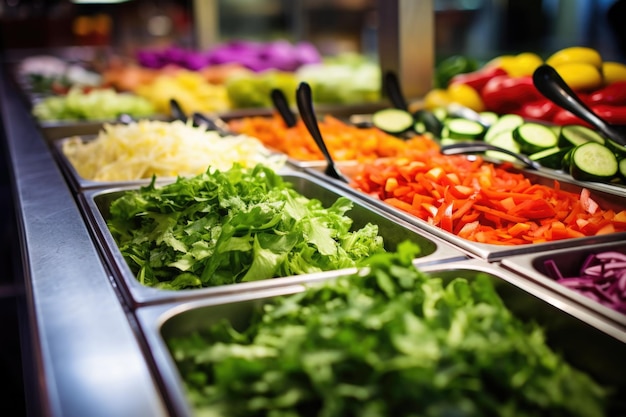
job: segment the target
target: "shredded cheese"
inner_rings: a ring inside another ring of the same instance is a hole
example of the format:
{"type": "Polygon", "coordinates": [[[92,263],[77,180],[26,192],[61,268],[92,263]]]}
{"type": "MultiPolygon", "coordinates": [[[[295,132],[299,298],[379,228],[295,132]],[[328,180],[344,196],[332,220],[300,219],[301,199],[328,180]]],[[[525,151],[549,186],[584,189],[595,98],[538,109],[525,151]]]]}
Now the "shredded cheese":
{"type": "Polygon", "coordinates": [[[127,125],[115,124],[106,124],[94,140],[85,140],[80,137],[72,137],[63,143],[62,151],[77,172],[82,178],[95,181],[126,181],[150,178],[154,175],[160,177],[193,176],[204,172],[210,167],[222,170],[229,170],[236,161],[245,167],[251,167],[260,163],[276,169],[283,165],[286,158],[267,149],[258,139],[244,135],[238,135],[222,137],[213,131],[207,131],[201,127],[195,127],[189,122],[175,121],[171,122],[148,120],[141,120],[127,125]]]}

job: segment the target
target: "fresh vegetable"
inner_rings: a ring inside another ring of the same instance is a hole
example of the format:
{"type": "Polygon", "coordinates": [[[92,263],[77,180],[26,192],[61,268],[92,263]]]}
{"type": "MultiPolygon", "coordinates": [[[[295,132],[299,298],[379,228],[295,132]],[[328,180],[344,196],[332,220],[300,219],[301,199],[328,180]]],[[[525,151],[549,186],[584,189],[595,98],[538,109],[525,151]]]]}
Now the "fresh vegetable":
{"type": "Polygon", "coordinates": [[[560,128],[558,145],[562,147],[568,147],[577,146],[590,141],[600,143],[604,143],[604,138],[599,133],[592,129],[584,126],[576,125],[567,125],[560,128]]]}
{"type": "Polygon", "coordinates": [[[521,103],[530,102],[543,98],[543,96],[535,87],[531,76],[513,78],[506,75],[494,77],[490,79],[481,91],[481,96],[486,109],[500,113],[507,113],[517,108],[521,103]]]}
{"type": "Polygon", "coordinates": [[[450,118],[445,124],[445,129],[446,127],[449,138],[459,140],[480,140],[485,133],[486,129],[483,125],[475,121],[459,118],[450,118]]]}
{"type": "Polygon", "coordinates": [[[553,66],[556,71],[570,88],[576,91],[588,91],[600,88],[604,85],[604,80],[600,68],[591,64],[582,62],[569,62],[553,66]]]}
{"type": "Polygon", "coordinates": [[[592,142],[587,142],[574,148],[570,157],[570,173],[574,179],[583,180],[608,182],[618,174],[618,162],[614,153],[608,148],[600,143],[592,142]]]}
{"type": "Polygon", "coordinates": [[[129,94],[116,92],[112,89],[97,89],[86,91],[79,88],[73,88],[64,96],[50,96],[35,104],[32,111],[34,116],[41,121],[82,120],[113,120],[123,113],[133,117],[144,117],[157,114],[153,104],[144,98],[129,94]]]}
{"type": "Polygon", "coordinates": [[[615,251],[605,251],[587,255],[576,276],[564,276],[555,260],[547,259],[544,263],[546,274],[559,283],[595,301],[619,312],[626,314],[626,254],[615,251]]]}
{"type": "Polygon", "coordinates": [[[517,55],[510,55],[497,58],[488,63],[487,66],[491,66],[503,69],[507,75],[514,78],[521,77],[531,76],[537,67],[543,64],[543,59],[535,53],[529,52],[524,52],[517,55]]]}
{"type": "Polygon", "coordinates": [[[624,81],[617,81],[609,84],[589,94],[588,98],[588,102],[592,104],[603,104],[616,106],[620,106],[626,105],[626,80],[624,81]]]}
{"type": "Polygon", "coordinates": [[[616,82],[621,82],[626,81],[626,64],[620,63],[621,62],[604,61],[602,65],[602,73],[604,78],[605,84],[609,85],[616,82]]]}
{"type": "Polygon", "coordinates": [[[546,64],[554,67],[560,65],[571,63],[585,63],[593,66],[599,69],[602,67],[602,58],[600,54],[597,50],[587,47],[576,46],[564,48],[556,52],[546,59],[546,64]]]}
{"type": "Polygon", "coordinates": [[[223,320],[206,329],[171,338],[166,342],[182,377],[193,411],[199,415],[260,416],[417,416],[516,416],[557,415],[598,417],[605,414],[608,390],[566,362],[564,358],[549,347],[542,327],[518,319],[505,305],[489,276],[479,273],[473,279],[459,278],[448,280],[419,272],[410,264],[417,248],[405,243],[396,254],[380,254],[368,259],[368,267],[356,276],[345,276],[310,287],[301,293],[272,299],[254,313],[245,328],[223,320]]]}
{"type": "Polygon", "coordinates": [[[148,179],[155,175],[161,177],[189,176],[201,174],[211,167],[227,170],[235,163],[248,167],[261,163],[274,168],[280,168],[284,163],[286,158],[270,151],[257,139],[246,135],[235,135],[222,137],[216,132],[192,126],[191,122],[173,121],[173,122],[141,120],[127,125],[119,124],[105,124],[95,139],[86,141],[79,137],[74,137],[64,142],[62,151],[77,172],[82,178],[95,181],[122,181],[148,179]]]}
{"type": "Polygon", "coordinates": [[[377,110],[372,115],[372,124],[383,131],[394,135],[398,135],[414,127],[415,121],[412,114],[405,110],[392,108],[377,110]]]}
{"type": "Polygon", "coordinates": [[[558,180],[552,187],[531,182],[522,172],[511,170],[508,164],[504,163],[497,166],[486,162],[479,156],[473,160],[457,155],[430,155],[426,156],[414,155],[409,158],[396,158],[363,165],[353,178],[353,186],[364,193],[377,197],[391,206],[409,213],[433,225],[467,240],[498,245],[515,245],[536,243],[601,234],[626,231],[626,224],[621,220],[626,214],[626,209],[619,211],[608,208],[599,207],[591,213],[582,204],[593,199],[560,189],[558,180]]]}
{"type": "MultiPolygon", "coordinates": [[[[377,128],[360,128],[349,124],[327,114],[323,119],[319,120],[320,129],[330,153],[336,161],[368,161],[378,158],[396,156],[414,152],[418,153],[438,152],[438,146],[436,142],[424,136],[416,136],[406,141],[388,134],[377,128]]],[[[287,128],[280,116],[276,114],[271,117],[247,117],[232,120],[229,125],[233,131],[258,138],[268,147],[283,152],[293,158],[301,161],[322,160],[324,157],[302,121],[298,121],[297,125],[292,128],[287,128]]]]}
{"type": "Polygon", "coordinates": [[[478,68],[478,61],[470,57],[459,55],[453,55],[442,60],[435,68],[434,85],[437,88],[446,88],[452,78],[459,75],[476,71],[478,68]]]}
{"type": "Polygon", "coordinates": [[[203,174],[190,178],[179,177],[176,182],[159,188],[154,181],[148,186],[126,193],[111,204],[108,226],[130,268],[142,285],[172,290],[206,287],[321,271],[353,267],[366,257],[385,250],[376,225],[368,224],[359,230],[351,230],[352,220],[346,214],[353,205],[347,197],[339,197],[334,204],[326,209],[319,200],[306,198],[298,193],[273,170],[260,165],[247,170],[236,163],[229,171],[210,169],[203,174]]]}
{"type": "Polygon", "coordinates": [[[490,79],[500,75],[506,75],[506,71],[498,66],[486,66],[481,69],[469,73],[459,74],[451,79],[449,85],[460,84],[464,84],[473,88],[477,91],[480,91],[490,79]]]}
{"type": "Polygon", "coordinates": [[[549,127],[541,124],[529,122],[521,125],[514,129],[512,133],[514,139],[519,143],[521,153],[530,154],[557,146],[558,138],[554,131],[549,127]]]}

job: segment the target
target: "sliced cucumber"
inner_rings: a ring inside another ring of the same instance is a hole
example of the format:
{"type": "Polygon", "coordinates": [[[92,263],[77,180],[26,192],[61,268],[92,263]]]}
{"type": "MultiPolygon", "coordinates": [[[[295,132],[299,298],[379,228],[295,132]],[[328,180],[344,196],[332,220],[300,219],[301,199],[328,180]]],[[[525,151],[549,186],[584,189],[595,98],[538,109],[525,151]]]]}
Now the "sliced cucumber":
{"type": "Polygon", "coordinates": [[[502,131],[511,131],[525,122],[521,116],[513,114],[505,114],[498,119],[487,131],[484,136],[484,140],[489,143],[491,143],[491,140],[502,131]]]}
{"type": "Polygon", "coordinates": [[[558,139],[554,132],[550,127],[537,123],[524,123],[513,130],[513,137],[520,145],[521,152],[527,154],[527,155],[557,146],[558,139]]]}
{"type": "Polygon", "coordinates": [[[497,113],[488,111],[482,111],[484,112],[479,112],[479,116],[481,117],[481,121],[485,122],[488,126],[492,126],[498,121],[500,117],[497,113]]]}
{"type": "Polygon", "coordinates": [[[450,138],[460,140],[477,140],[481,139],[485,131],[485,127],[481,124],[475,121],[459,118],[454,118],[450,119],[447,119],[445,123],[450,138]]]}
{"type": "Polygon", "coordinates": [[[605,144],[609,149],[613,150],[620,159],[626,157],[626,146],[620,144],[612,140],[607,138],[605,144]]]}
{"type": "Polygon", "coordinates": [[[372,122],[374,126],[388,133],[396,135],[403,133],[413,127],[414,123],[413,116],[408,111],[394,108],[377,110],[372,116],[372,122]]]}
{"type": "Polygon", "coordinates": [[[601,143],[605,142],[604,138],[597,132],[585,126],[577,125],[566,125],[561,128],[558,140],[558,146],[562,147],[577,146],[590,141],[601,143]]]}
{"type": "MultiPolygon", "coordinates": [[[[502,148],[507,149],[516,153],[520,153],[520,148],[518,143],[514,140],[512,135],[512,131],[507,130],[503,130],[491,140],[491,144],[502,148]]],[[[502,152],[489,150],[491,151],[485,151],[485,155],[489,157],[504,161],[508,161],[517,162],[516,158],[508,154],[502,152]]]]}
{"type": "Polygon", "coordinates": [[[571,155],[570,168],[570,173],[574,179],[586,181],[591,181],[608,182],[616,176],[618,172],[618,162],[616,157],[612,150],[603,145],[596,142],[587,142],[574,148],[571,155]]]}
{"type": "Polygon", "coordinates": [[[537,162],[541,165],[545,167],[550,168],[557,170],[562,169],[563,160],[565,156],[573,147],[566,148],[562,148],[555,147],[547,149],[529,155],[530,159],[537,162]]]}
{"type": "Polygon", "coordinates": [[[561,163],[561,170],[568,173],[570,172],[571,156],[575,148],[576,147],[571,147],[567,153],[564,156],[561,163]]]}
{"type": "Polygon", "coordinates": [[[434,113],[424,109],[422,109],[413,113],[414,123],[414,129],[418,134],[430,133],[436,137],[441,137],[442,127],[443,129],[443,124],[434,114],[434,113]]]}
{"type": "Polygon", "coordinates": [[[432,111],[435,116],[438,119],[442,122],[446,119],[448,118],[448,113],[445,107],[438,107],[432,110],[432,111]]]}

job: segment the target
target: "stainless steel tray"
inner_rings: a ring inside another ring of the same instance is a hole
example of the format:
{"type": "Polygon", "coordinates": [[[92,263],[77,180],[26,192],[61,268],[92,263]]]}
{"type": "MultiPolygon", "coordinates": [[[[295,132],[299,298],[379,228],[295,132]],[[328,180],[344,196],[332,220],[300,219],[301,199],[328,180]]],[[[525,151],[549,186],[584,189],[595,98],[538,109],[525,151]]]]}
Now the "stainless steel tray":
{"type": "MultiPolygon", "coordinates": [[[[545,329],[548,344],[556,351],[562,353],[568,362],[595,378],[598,382],[616,387],[622,394],[626,388],[626,381],[623,377],[623,370],[626,365],[626,334],[623,329],[604,322],[593,314],[570,303],[545,288],[523,279],[493,264],[474,259],[420,268],[446,280],[461,277],[473,280],[479,271],[485,273],[491,278],[499,294],[509,309],[522,320],[535,322],[545,329]]],[[[190,416],[191,412],[176,365],[166,344],[168,339],[187,335],[225,319],[244,327],[249,322],[252,312],[274,297],[303,292],[307,285],[314,285],[313,281],[303,280],[300,285],[293,285],[271,288],[256,292],[238,293],[207,299],[178,303],[142,307],[136,310],[135,314],[154,362],[168,401],[175,414],[181,416],[190,416]]]]}
{"type": "MultiPolygon", "coordinates": [[[[220,294],[261,289],[267,287],[290,284],[289,278],[278,278],[199,289],[176,291],[157,289],[140,285],[124,259],[106,225],[111,202],[125,191],[136,187],[121,187],[112,189],[88,190],[78,197],[88,222],[97,242],[104,254],[105,259],[129,303],[133,306],[183,299],[193,297],[214,296],[220,294]]],[[[397,244],[405,240],[410,240],[418,244],[422,250],[421,256],[415,260],[416,266],[468,258],[465,253],[405,222],[395,219],[383,211],[367,204],[358,199],[353,199],[353,208],[346,214],[353,219],[355,228],[359,228],[370,222],[378,225],[379,233],[383,238],[387,249],[394,250],[397,244]]],[[[306,197],[319,199],[327,208],[339,197],[348,195],[331,185],[315,179],[304,173],[286,168],[279,172],[284,180],[293,184],[294,189],[306,197]]],[[[330,272],[313,274],[324,279],[330,272]]]]}
{"type": "Polygon", "coordinates": [[[626,314],[618,312],[559,283],[546,274],[544,262],[549,259],[554,261],[565,276],[574,276],[578,275],[580,268],[588,255],[598,253],[602,251],[615,251],[626,254],[626,241],[622,240],[598,245],[583,246],[533,254],[528,254],[509,257],[502,260],[503,266],[524,276],[553,291],[558,293],[622,326],[626,326],[626,314]]]}
{"type": "MultiPolygon", "coordinates": [[[[467,240],[433,225],[411,214],[391,206],[374,196],[367,194],[352,187],[345,183],[330,177],[323,172],[323,168],[303,168],[304,171],[321,180],[331,183],[346,192],[362,198],[372,205],[387,211],[397,217],[449,242],[475,256],[488,261],[497,261],[509,256],[528,253],[534,253],[568,247],[576,247],[583,245],[597,244],[608,242],[626,241],[626,232],[621,232],[596,236],[566,239],[547,242],[522,245],[502,245],[486,244],[467,240]]],[[[540,171],[518,168],[519,172],[523,172],[525,176],[535,183],[552,187],[556,179],[558,181],[562,190],[579,194],[584,187],[592,191],[592,198],[603,208],[612,208],[618,211],[626,209],[626,193],[623,194],[609,191],[606,185],[587,182],[570,181],[563,175],[556,174],[545,170],[540,171]]],[[[349,168],[341,171],[349,178],[355,174],[349,168]]]]}

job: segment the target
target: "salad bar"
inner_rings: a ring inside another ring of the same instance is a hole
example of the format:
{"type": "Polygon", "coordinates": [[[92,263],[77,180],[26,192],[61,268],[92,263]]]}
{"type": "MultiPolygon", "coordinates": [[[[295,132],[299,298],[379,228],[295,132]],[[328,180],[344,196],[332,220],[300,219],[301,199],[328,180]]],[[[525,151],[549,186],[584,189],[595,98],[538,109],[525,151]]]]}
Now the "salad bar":
{"type": "MultiPolygon", "coordinates": [[[[517,114],[476,113],[480,119],[462,118],[449,107],[411,112],[379,102],[361,124],[353,122],[349,115],[326,113],[317,126],[328,147],[319,145],[309,133],[311,118],[301,110],[289,124],[271,110],[219,113],[224,130],[214,131],[193,118],[172,120],[169,114],[140,113],[108,116],[94,124],[50,124],[45,113],[8,67],[1,68],[0,106],[13,182],[28,307],[28,328],[37,374],[32,413],[49,416],[282,415],[391,415],[415,406],[426,414],[626,416],[624,368],[626,364],[626,188],[620,167],[625,159],[619,143],[611,143],[587,125],[586,131],[529,120],[517,114]],[[615,171],[582,175],[579,171],[596,147],[615,161],[615,171]],[[493,146],[483,155],[451,155],[442,151],[458,143],[493,146]],[[341,175],[329,176],[325,151],[331,154],[341,175]],[[553,163],[567,155],[552,148],[571,150],[569,166],[553,163]],[[581,143],[565,142],[574,135],[581,143]]],[[[164,55],[142,53],[151,70],[164,69],[172,58],[194,67],[229,55],[193,57],[170,51],[164,55]]],[[[258,56],[245,71],[265,65],[258,56]]],[[[303,60],[318,61],[310,50],[303,60]]],[[[212,110],[204,113],[204,121],[216,116],[212,110]]],[[[62,106],[48,102],[45,112],[62,106]]]]}

